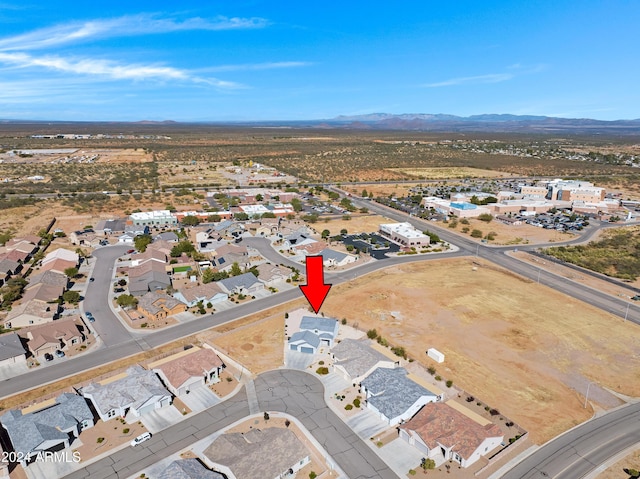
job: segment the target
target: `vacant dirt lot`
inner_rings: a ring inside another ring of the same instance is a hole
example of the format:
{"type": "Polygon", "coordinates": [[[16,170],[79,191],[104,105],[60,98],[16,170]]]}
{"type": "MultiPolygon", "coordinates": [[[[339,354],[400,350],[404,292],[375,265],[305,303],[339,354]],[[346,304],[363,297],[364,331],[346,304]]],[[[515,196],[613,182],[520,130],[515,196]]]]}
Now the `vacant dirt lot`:
{"type": "Polygon", "coordinates": [[[602,407],[612,407],[620,402],[603,387],[631,396],[640,396],[640,341],[636,326],[542,286],[498,269],[481,261],[477,267],[468,258],[402,266],[369,275],[349,284],[333,287],[322,310],[328,315],[347,318],[363,330],[374,328],[393,344],[403,345],[411,356],[428,366],[437,366],[438,373],[503,413],[531,432],[532,441],[541,443],[591,416],[591,408],[583,409],[584,393],[589,381],[595,381],[589,396],[602,407]],[[439,365],[431,362],[424,353],[428,347],[435,347],[446,355],[445,364],[439,365]],[[367,304],[355,309],[354,304],[367,304]]]}
{"type": "Polygon", "coordinates": [[[390,171],[396,171],[409,176],[429,180],[463,179],[464,178],[484,178],[507,177],[512,174],[497,171],[466,167],[434,167],[432,168],[389,168],[390,171]]]}
{"type": "Polygon", "coordinates": [[[633,469],[640,470],[640,448],[634,451],[598,475],[598,479],[629,479],[629,474],[625,473],[623,469],[633,469]]]}
{"type": "Polygon", "coordinates": [[[478,242],[489,233],[493,232],[497,234],[490,244],[501,245],[533,244],[558,242],[572,240],[577,236],[569,233],[564,233],[551,229],[546,229],[529,225],[525,223],[514,226],[503,223],[495,219],[488,223],[474,218],[467,218],[468,224],[464,224],[459,220],[447,224],[437,223],[441,226],[447,226],[458,223],[455,228],[448,229],[478,242]],[[475,229],[482,231],[482,237],[476,238],[471,237],[470,234],[475,229]],[[462,232],[463,228],[469,228],[467,233],[462,232]]]}
{"type": "Polygon", "coordinates": [[[346,229],[349,234],[368,233],[377,232],[381,223],[389,223],[394,221],[380,215],[354,215],[350,220],[337,219],[333,219],[326,222],[322,220],[312,226],[316,231],[320,232],[325,229],[329,230],[331,235],[338,235],[342,229],[346,229]]]}

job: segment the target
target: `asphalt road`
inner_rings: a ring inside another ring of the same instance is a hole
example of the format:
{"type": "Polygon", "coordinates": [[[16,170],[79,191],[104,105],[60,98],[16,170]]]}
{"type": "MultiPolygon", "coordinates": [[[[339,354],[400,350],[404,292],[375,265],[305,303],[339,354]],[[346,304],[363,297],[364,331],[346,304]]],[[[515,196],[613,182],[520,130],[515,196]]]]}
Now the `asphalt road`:
{"type": "MultiPolygon", "coordinates": [[[[398,476],[325,404],[323,384],[316,378],[305,372],[282,369],[261,374],[254,380],[260,411],[272,412],[277,411],[296,417],[324,448],[350,479],[398,479],[398,476]]],[[[134,448],[128,447],[94,463],[65,477],[69,479],[90,478],[94,479],[109,478],[126,478],[209,435],[249,415],[249,408],[244,387],[239,393],[227,400],[154,435],[152,439],[134,448]]]]}
{"type": "Polygon", "coordinates": [[[635,444],[640,443],[640,403],[634,403],[587,422],[576,428],[556,438],[539,449],[502,476],[502,479],[540,479],[544,478],[565,479],[579,479],[619,452],[635,444]]]}

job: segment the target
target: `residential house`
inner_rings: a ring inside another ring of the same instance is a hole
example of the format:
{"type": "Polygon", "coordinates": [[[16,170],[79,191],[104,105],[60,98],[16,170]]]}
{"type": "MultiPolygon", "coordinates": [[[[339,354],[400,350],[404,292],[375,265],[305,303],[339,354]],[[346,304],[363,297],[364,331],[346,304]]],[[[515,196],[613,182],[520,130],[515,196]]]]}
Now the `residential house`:
{"type": "Polygon", "coordinates": [[[377,368],[361,381],[361,390],[365,395],[368,408],[379,414],[380,418],[388,422],[391,427],[409,419],[425,404],[441,400],[442,397],[428,390],[407,377],[407,371],[403,368],[377,368]]]}
{"type": "Polygon", "coordinates": [[[143,235],[147,235],[150,234],[150,230],[149,226],[144,225],[140,225],[132,224],[134,225],[126,224],[124,233],[127,234],[133,235],[135,237],[143,235]]]}
{"type": "Polygon", "coordinates": [[[23,258],[22,261],[24,262],[39,250],[38,246],[42,238],[37,237],[31,237],[15,238],[11,239],[6,243],[4,248],[6,252],[15,251],[20,253],[23,258]]]}
{"type": "Polygon", "coordinates": [[[81,246],[89,246],[94,247],[99,245],[102,237],[96,233],[93,229],[84,229],[86,230],[75,231],[69,234],[69,239],[71,244],[81,246]]]}
{"type": "Polygon", "coordinates": [[[79,255],[72,251],[63,248],[59,248],[47,254],[42,261],[42,266],[55,260],[60,259],[71,262],[75,267],[79,261],[79,255]]]}
{"type": "Polygon", "coordinates": [[[264,263],[257,266],[256,268],[259,274],[258,278],[268,287],[273,287],[280,283],[285,282],[293,276],[293,272],[291,269],[281,266],[268,263],[264,263]]]}
{"type": "Polygon", "coordinates": [[[59,258],[48,262],[42,265],[39,269],[40,272],[51,271],[58,273],[64,274],[65,270],[72,268],[77,267],[77,263],[71,260],[67,260],[59,258]]]}
{"type": "Polygon", "coordinates": [[[118,243],[123,244],[134,244],[134,242],[136,235],[132,233],[128,232],[124,233],[118,237],[118,243]]]}
{"type": "Polygon", "coordinates": [[[0,259],[0,275],[3,275],[3,277],[9,277],[13,276],[18,273],[22,270],[22,263],[8,259],[0,259]]]}
{"type": "Polygon", "coordinates": [[[291,335],[291,336],[288,340],[289,350],[312,354],[316,354],[321,344],[319,336],[309,331],[297,331],[291,335]]]}
{"type": "Polygon", "coordinates": [[[143,264],[132,268],[128,269],[129,281],[128,287],[130,294],[137,296],[141,296],[150,291],[165,289],[171,285],[171,280],[166,270],[166,264],[156,261],[148,261],[143,264]]]}
{"type": "Polygon", "coordinates": [[[57,350],[66,350],[72,345],[82,343],[85,338],[79,326],[73,318],[68,319],[62,319],[23,330],[20,331],[20,335],[27,341],[27,346],[32,355],[37,358],[41,358],[47,353],[53,354],[57,350]]]}
{"type": "Polygon", "coordinates": [[[503,442],[504,436],[499,426],[486,421],[482,424],[473,420],[471,410],[468,415],[444,403],[428,403],[415,416],[399,428],[399,435],[405,441],[415,447],[429,458],[434,460],[437,466],[451,459],[466,468],[495,449],[503,442]]]}
{"type": "Polygon", "coordinates": [[[187,394],[193,389],[211,383],[217,383],[220,379],[220,374],[225,365],[213,350],[208,348],[197,348],[195,347],[151,364],[149,366],[160,378],[170,392],[177,396],[187,394]]]}
{"type": "Polygon", "coordinates": [[[26,289],[24,291],[22,297],[21,302],[25,303],[31,301],[39,301],[44,304],[57,302],[64,292],[64,286],[42,283],[36,283],[34,284],[28,284],[26,289]]]}
{"type": "Polygon", "coordinates": [[[236,293],[250,296],[255,294],[264,290],[264,284],[256,278],[254,274],[249,272],[236,276],[221,280],[216,283],[221,287],[221,289],[228,294],[236,293]]]}
{"type": "Polygon", "coordinates": [[[120,233],[124,233],[125,228],[126,224],[126,219],[113,219],[111,220],[101,220],[96,224],[95,229],[96,233],[101,233],[105,235],[109,234],[120,233]]]}
{"type": "Polygon", "coordinates": [[[13,306],[11,311],[7,315],[4,322],[4,326],[6,329],[26,327],[32,325],[40,324],[52,321],[58,317],[60,306],[56,303],[46,303],[36,300],[25,302],[13,306]]]}
{"type": "Polygon", "coordinates": [[[197,250],[202,253],[213,252],[216,248],[228,243],[214,234],[212,234],[211,228],[204,231],[198,231],[196,234],[196,240],[195,245],[197,250]]]}
{"type": "Polygon", "coordinates": [[[307,242],[297,245],[290,249],[293,253],[300,253],[306,256],[317,255],[322,251],[327,248],[328,244],[323,241],[315,241],[311,242],[307,242]]]}
{"type": "Polygon", "coordinates": [[[290,249],[304,244],[308,244],[316,242],[311,236],[310,231],[305,227],[303,227],[291,233],[283,238],[283,245],[282,245],[284,249],[290,249]]]}
{"type": "Polygon", "coordinates": [[[142,313],[149,320],[157,321],[178,313],[186,311],[186,305],[169,295],[163,293],[159,293],[154,291],[150,291],[140,297],[137,307],[138,311],[142,313]]]}
{"type": "Polygon", "coordinates": [[[155,477],[158,479],[231,479],[218,472],[208,469],[197,458],[188,458],[186,459],[179,459],[173,461],[155,477]]]}
{"type": "Polygon", "coordinates": [[[24,467],[41,452],[54,451],[69,447],[75,438],[79,436],[80,432],[94,425],[94,416],[85,399],[81,396],[69,393],[64,393],[57,398],[53,404],[48,404],[42,409],[26,413],[16,410],[11,410],[0,416],[0,422],[5,430],[14,450],[21,459],[20,463],[24,467]]]}
{"type": "Polygon", "coordinates": [[[319,337],[321,343],[329,347],[332,347],[338,332],[339,324],[336,319],[313,316],[303,316],[299,327],[300,331],[307,331],[311,332],[319,337]]]}
{"type": "Polygon", "coordinates": [[[218,284],[214,282],[203,284],[193,284],[182,288],[173,294],[173,297],[185,304],[188,307],[192,307],[197,305],[197,303],[201,302],[206,305],[208,303],[215,304],[228,300],[228,294],[222,290],[218,284]]]}
{"type": "Polygon", "coordinates": [[[242,479],[279,479],[292,476],[310,462],[310,453],[291,429],[272,427],[263,430],[253,429],[245,433],[228,433],[219,435],[203,452],[205,459],[214,467],[229,478],[242,479]]]}
{"type": "Polygon", "coordinates": [[[0,335],[0,366],[12,365],[17,364],[22,364],[26,365],[26,351],[21,338],[14,332],[13,332],[0,335]]]}
{"type": "Polygon", "coordinates": [[[64,274],[56,271],[48,270],[34,275],[29,277],[29,284],[34,285],[39,283],[51,285],[60,286],[64,289],[66,289],[68,284],[68,277],[64,274]]]}
{"type": "Polygon", "coordinates": [[[170,243],[176,243],[180,240],[179,239],[176,233],[171,231],[167,232],[163,232],[153,237],[153,241],[166,241],[170,243]]]}
{"type": "Polygon", "coordinates": [[[353,383],[359,383],[377,368],[387,368],[391,369],[399,366],[399,361],[394,361],[378,351],[370,347],[371,340],[358,340],[346,338],[332,348],[331,352],[334,360],[333,365],[334,369],[339,372],[349,381],[353,383]]]}
{"type": "Polygon", "coordinates": [[[0,248],[0,260],[5,259],[17,262],[23,265],[30,254],[16,250],[8,250],[5,248],[0,248]]]}
{"type": "Polygon", "coordinates": [[[132,255],[130,264],[132,268],[143,264],[149,261],[155,261],[160,263],[164,265],[167,263],[167,255],[162,252],[152,248],[148,248],[145,252],[137,254],[132,255]]]}
{"type": "Polygon", "coordinates": [[[323,265],[326,267],[339,267],[344,266],[348,264],[356,262],[358,258],[356,256],[340,252],[332,249],[327,248],[322,250],[317,254],[323,257],[323,265]]]}
{"type": "Polygon", "coordinates": [[[116,379],[104,381],[100,383],[92,383],[80,390],[81,394],[91,402],[101,419],[105,421],[117,416],[125,417],[129,413],[134,417],[139,417],[154,410],[171,405],[172,398],[171,394],[164,386],[156,374],[149,370],[145,370],[138,364],[127,369],[126,373],[116,379]]]}

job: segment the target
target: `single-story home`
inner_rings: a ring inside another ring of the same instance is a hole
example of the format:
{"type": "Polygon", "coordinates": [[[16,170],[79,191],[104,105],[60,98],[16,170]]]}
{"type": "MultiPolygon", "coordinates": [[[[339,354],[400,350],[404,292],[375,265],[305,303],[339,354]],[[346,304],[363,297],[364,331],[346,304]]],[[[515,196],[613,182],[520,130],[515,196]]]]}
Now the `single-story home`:
{"type": "Polygon", "coordinates": [[[263,263],[256,267],[258,271],[260,280],[268,287],[274,286],[278,283],[285,282],[293,276],[293,272],[291,269],[281,266],[268,263],[263,263]]]}
{"type": "Polygon", "coordinates": [[[160,473],[154,477],[158,479],[229,479],[220,473],[207,468],[197,458],[188,458],[186,459],[178,459],[173,461],[164,469],[160,473]]]}
{"type": "Polygon", "coordinates": [[[474,413],[465,414],[444,403],[428,403],[411,419],[399,427],[399,434],[402,439],[422,452],[427,457],[434,460],[437,466],[448,460],[456,461],[463,467],[468,467],[495,449],[502,443],[504,436],[499,426],[486,421],[482,424],[471,419],[474,413]]]}
{"type": "Polygon", "coordinates": [[[94,416],[84,397],[64,392],[53,404],[44,403],[42,409],[27,413],[17,410],[11,410],[0,416],[0,422],[6,431],[15,451],[20,459],[23,467],[27,465],[38,453],[49,451],[57,451],[61,449],[68,448],[81,431],[94,426],[94,416]]]}
{"type": "Polygon", "coordinates": [[[394,368],[399,366],[399,361],[393,361],[383,354],[370,347],[370,340],[358,340],[346,338],[332,348],[331,352],[334,360],[333,365],[335,370],[340,372],[349,381],[355,383],[359,383],[377,368],[394,368]]]}
{"type": "Polygon", "coordinates": [[[26,364],[26,351],[21,338],[14,332],[13,332],[0,335],[0,366],[16,364],[26,364]]]}
{"type": "Polygon", "coordinates": [[[192,307],[201,301],[205,305],[208,303],[215,304],[228,300],[228,294],[223,291],[217,283],[213,282],[203,284],[193,284],[182,288],[173,294],[174,298],[180,301],[189,307],[192,307]]]}
{"type": "Polygon", "coordinates": [[[236,276],[224,279],[217,282],[221,289],[228,294],[237,293],[247,295],[254,295],[254,294],[264,290],[264,285],[253,273],[249,272],[236,276]]]}
{"type": "Polygon", "coordinates": [[[156,321],[178,313],[186,311],[186,305],[182,302],[175,298],[166,294],[154,291],[150,291],[140,297],[137,307],[137,310],[148,319],[156,321]]]}
{"type": "Polygon", "coordinates": [[[5,319],[4,324],[6,329],[25,327],[33,325],[46,323],[57,319],[60,307],[57,303],[47,303],[37,300],[32,300],[14,306],[5,319]]]}
{"type": "Polygon", "coordinates": [[[301,318],[299,330],[302,331],[308,331],[318,336],[321,344],[332,347],[338,332],[339,324],[336,319],[313,316],[305,316],[301,318]]]}
{"type": "Polygon", "coordinates": [[[32,327],[27,330],[21,330],[20,335],[27,340],[27,346],[32,355],[37,358],[42,357],[47,353],[53,354],[57,350],[66,350],[70,345],[79,344],[85,339],[74,319],[61,319],[52,322],[32,327]]]}
{"type": "Polygon", "coordinates": [[[101,419],[105,421],[117,416],[125,417],[128,413],[132,413],[134,417],[139,417],[151,411],[171,405],[172,399],[171,393],[165,388],[157,375],[153,372],[136,365],[129,368],[123,376],[115,380],[98,383],[92,383],[80,390],[81,394],[91,402],[101,419]]]}
{"type": "Polygon", "coordinates": [[[288,341],[289,347],[290,350],[297,351],[304,353],[315,354],[320,346],[320,337],[309,331],[299,331],[291,335],[288,341]]]}
{"type": "Polygon", "coordinates": [[[317,253],[323,257],[323,265],[326,267],[337,267],[344,266],[348,264],[356,262],[358,258],[356,256],[340,252],[329,248],[326,248],[321,251],[317,253]]]}
{"type": "Polygon", "coordinates": [[[271,427],[261,430],[256,428],[244,433],[226,433],[219,436],[203,451],[204,458],[210,465],[228,477],[238,479],[279,479],[292,476],[310,462],[310,453],[292,430],[285,428],[271,427]]]}
{"type": "Polygon", "coordinates": [[[208,348],[194,348],[190,349],[151,364],[149,366],[160,378],[170,392],[177,396],[188,394],[192,388],[210,383],[215,383],[219,381],[220,374],[225,365],[213,350],[208,348]]]}
{"type": "Polygon", "coordinates": [[[393,426],[409,419],[423,406],[430,402],[440,401],[442,397],[430,391],[408,378],[406,368],[377,368],[360,382],[361,390],[365,395],[368,408],[379,414],[380,418],[393,426]]]}

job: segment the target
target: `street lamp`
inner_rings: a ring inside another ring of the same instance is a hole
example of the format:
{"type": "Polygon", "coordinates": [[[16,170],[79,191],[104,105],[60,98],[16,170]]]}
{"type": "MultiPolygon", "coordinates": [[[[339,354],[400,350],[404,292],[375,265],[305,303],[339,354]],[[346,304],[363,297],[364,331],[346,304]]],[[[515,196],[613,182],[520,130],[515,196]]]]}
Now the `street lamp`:
{"type": "Polygon", "coordinates": [[[593,383],[594,382],[589,382],[586,393],[585,398],[583,409],[584,408],[586,409],[588,399],[589,395],[590,387],[593,383]]]}

